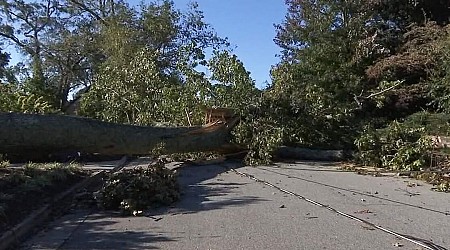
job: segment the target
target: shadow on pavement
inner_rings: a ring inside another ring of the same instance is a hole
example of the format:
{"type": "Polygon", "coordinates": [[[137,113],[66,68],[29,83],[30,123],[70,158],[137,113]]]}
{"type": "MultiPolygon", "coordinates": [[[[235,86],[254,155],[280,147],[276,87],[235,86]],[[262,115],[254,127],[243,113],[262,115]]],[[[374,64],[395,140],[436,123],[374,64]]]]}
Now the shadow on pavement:
{"type": "Polygon", "coordinates": [[[158,221],[162,218],[158,215],[192,214],[204,211],[254,204],[267,201],[255,196],[248,196],[237,190],[248,184],[244,178],[234,178],[235,175],[227,175],[229,169],[223,165],[213,164],[215,165],[183,165],[177,168],[182,195],[178,202],[169,207],[149,210],[144,213],[147,217],[123,217],[119,212],[100,211],[92,212],[76,210],[59,221],[48,232],[44,232],[41,238],[34,241],[21,249],[156,249],[157,242],[177,241],[178,237],[168,236],[152,226],[152,221],[158,221]],[[145,222],[146,218],[150,222],[145,222]]]}
{"type": "Polygon", "coordinates": [[[98,214],[90,215],[84,223],[80,227],[76,234],[72,235],[69,241],[66,242],[57,249],[159,249],[151,245],[157,242],[173,241],[175,239],[152,233],[152,229],[147,227],[145,231],[129,230],[126,228],[120,228],[114,227],[116,217],[120,220],[127,219],[120,216],[112,216],[103,212],[102,214],[98,214]]]}
{"type": "Polygon", "coordinates": [[[66,216],[55,222],[49,231],[44,231],[34,237],[32,241],[26,243],[20,247],[21,250],[38,249],[158,249],[151,245],[160,242],[173,241],[175,239],[152,233],[151,227],[141,231],[133,230],[129,230],[120,226],[121,221],[129,220],[118,213],[103,212],[92,214],[88,211],[77,211],[66,216]]]}
{"type": "Polygon", "coordinates": [[[236,181],[230,182],[229,178],[220,176],[228,173],[229,169],[225,165],[219,164],[212,165],[183,165],[177,169],[182,194],[179,202],[168,208],[161,208],[149,212],[153,215],[169,214],[186,214],[229,207],[243,206],[268,201],[255,196],[237,195],[237,189],[247,184],[246,182],[236,181]]]}

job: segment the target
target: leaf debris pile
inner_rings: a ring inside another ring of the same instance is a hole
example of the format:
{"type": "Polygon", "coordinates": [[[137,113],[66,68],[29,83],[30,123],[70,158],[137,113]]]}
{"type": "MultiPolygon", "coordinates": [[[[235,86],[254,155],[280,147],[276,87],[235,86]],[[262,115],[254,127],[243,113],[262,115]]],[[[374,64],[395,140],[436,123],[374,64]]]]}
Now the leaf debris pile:
{"type": "Polygon", "coordinates": [[[159,161],[155,164],[144,168],[127,169],[110,175],[101,190],[101,199],[100,204],[106,209],[119,209],[125,214],[136,214],[136,211],[141,211],[153,207],[169,205],[178,200],[180,196],[179,187],[175,173],[171,170],[165,167],[163,161],[159,161]]]}

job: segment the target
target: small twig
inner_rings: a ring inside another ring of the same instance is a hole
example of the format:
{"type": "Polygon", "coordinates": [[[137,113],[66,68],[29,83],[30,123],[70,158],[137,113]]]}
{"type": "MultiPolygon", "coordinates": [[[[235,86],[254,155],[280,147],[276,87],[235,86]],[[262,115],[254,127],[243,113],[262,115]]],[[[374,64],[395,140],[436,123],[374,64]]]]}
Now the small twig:
{"type": "Polygon", "coordinates": [[[362,106],[362,102],[359,100],[362,99],[367,100],[374,97],[382,94],[391,90],[395,88],[404,82],[405,81],[400,81],[394,85],[387,88],[378,92],[370,94],[371,95],[366,96],[362,96],[363,92],[362,90],[359,96],[354,95],[354,98],[358,105],[358,106],[362,106]]]}
{"type": "Polygon", "coordinates": [[[366,97],[363,98],[365,99],[369,99],[371,98],[382,94],[393,89],[403,83],[403,81],[399,81],[398,83],[388,88],[383,90],[376,93],[372,93],[372,94],[366,97]]]}

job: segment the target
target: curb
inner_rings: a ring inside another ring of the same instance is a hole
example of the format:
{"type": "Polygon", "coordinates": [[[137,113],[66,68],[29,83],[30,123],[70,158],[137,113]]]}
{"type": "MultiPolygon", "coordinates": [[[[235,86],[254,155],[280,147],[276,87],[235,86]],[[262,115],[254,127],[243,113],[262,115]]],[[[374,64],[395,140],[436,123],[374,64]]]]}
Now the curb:
{"type": "MultiPolygon", "coordinates": [[[[72,187],[70,189],[55,196],[50,203],[45,205],[36,211],[35,211],[20,223],[11,229],[5,232],[0,238],[0,250],[12,249],[14,247],[20,245],[22,239],[31,233],[31,231],[39,225],[48,220],[51,214],[55,211],[58,204],[65,199],[69,197],[73,194],[78,190],[83,188],[97,181],[100,181],[105,174],[106,170],[102,170],[95,173],[84,180],[78,183],[72,187]]],[[[119,170],[125,166],[129,161],[128,157],[124,156],[110,172],[115,172],[119,170]]]]}

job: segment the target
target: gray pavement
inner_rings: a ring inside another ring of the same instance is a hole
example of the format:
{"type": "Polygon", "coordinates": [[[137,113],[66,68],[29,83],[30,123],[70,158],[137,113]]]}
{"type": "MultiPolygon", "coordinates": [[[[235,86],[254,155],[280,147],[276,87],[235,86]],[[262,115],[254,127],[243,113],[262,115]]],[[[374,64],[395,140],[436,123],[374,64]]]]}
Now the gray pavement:
{"type": "MultiPolygon", "coordinates": [[[[53,222],[44,230],[23,244],[23,249],[426,249],[400,238],[306,201],[230,171],[223,165],[208,165],[206,166],[183,166],[178,169],[183,193],[181,201],[169,208],[148,211],[144,217],[122,217],[117,214],[97,211],[77,210],[53,222]]],[[[274,184],[279,187],[365,220],[392,231],[433,242],[443,247],[450,248],[450,194],[432,192],[429,185],[415,181],[398,177],[381,177],[363,176],[347,172],[336,171],[336,167],[327,164],[313,163],[298,163],[296,164],[280,164],[276,166],[242,167],[236,169],[240,172],[250,174],[257,178],[274,184]],[[422,185],[408,188],[408,181],[422,185]]],[[[141,161],[137,165],[146,164],[141,161]]]]}

